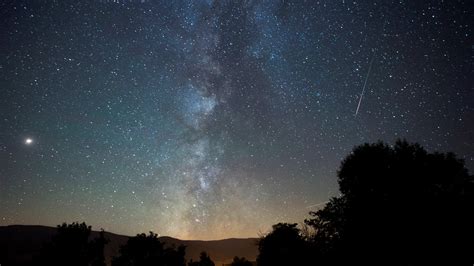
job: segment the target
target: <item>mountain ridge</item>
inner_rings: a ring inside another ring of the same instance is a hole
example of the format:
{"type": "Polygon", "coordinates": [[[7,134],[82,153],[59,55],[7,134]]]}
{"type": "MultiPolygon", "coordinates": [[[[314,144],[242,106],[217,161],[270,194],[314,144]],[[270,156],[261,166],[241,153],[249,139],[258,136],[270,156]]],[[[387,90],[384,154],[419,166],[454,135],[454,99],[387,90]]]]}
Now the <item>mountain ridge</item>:
{"type": "MultiPolygon", "coordinates": [[[[56,232],[56,227],[40,225],[18,225],[0,226],[0,265],[31,265],[31,261],[34,256],[39,253],[41,246],[49,241],[56,232]]],[[[197,260],[201,251],[206,251],[214,261],[216,266],[226,264],[231,262],[234,256],[245,257],[250,260],[255,260],[258,252],[257,245],[257,238],[234,238],[215,240],[183,240],[167,236],[160,236],[159,240],[163,242],[167,245],[186,245],[186,258],[189,262],[190,259],[197,260]]],[[[110,240],[104,250],[107,265],[111,264],[112,257],[117,256],[121,245],[125,244],[130,236],[105,231],[105,237],[110,240]]],[[[91,238],[97,237],[99,232],[92,229],[91,238]]]]}

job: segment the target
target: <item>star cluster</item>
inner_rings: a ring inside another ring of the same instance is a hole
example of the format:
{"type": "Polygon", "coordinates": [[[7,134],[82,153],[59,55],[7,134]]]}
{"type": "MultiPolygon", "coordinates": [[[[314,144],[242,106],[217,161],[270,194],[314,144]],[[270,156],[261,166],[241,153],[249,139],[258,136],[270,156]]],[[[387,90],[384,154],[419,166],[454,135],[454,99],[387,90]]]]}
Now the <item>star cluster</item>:
{"type": "Polygon", "coordinates": [[[381,140],[392,142],[399,137],[420,143],[429,150],[454,151],[465,160],[469,170],[474,169],[473,139],[474,103],[473,77],[472,7],[465,1],[214,1],[21,1],[0,2],[0,90],[0,224],[38,224],[53,225],[66,221],[85,221],[97,228],[130,235],[151,230],[159,234],[188,239],[208,239],[255,236],[277,222],[299,222],[332,196],[338,195],[336,172],[341,159],[357,144],[381,140]]]}

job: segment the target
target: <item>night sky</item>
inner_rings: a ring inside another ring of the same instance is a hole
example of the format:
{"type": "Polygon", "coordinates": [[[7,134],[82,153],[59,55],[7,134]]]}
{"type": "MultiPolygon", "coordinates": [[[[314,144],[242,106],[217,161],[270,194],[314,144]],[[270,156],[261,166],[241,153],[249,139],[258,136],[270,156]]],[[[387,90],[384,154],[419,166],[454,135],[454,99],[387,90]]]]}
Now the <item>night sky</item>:
{"type": "Polygon", "coordinates": [[[0,2],[0,225],[21,224],[55,225],[63,222],[85,221],[95,228],[130,235],[151,230],[158,234],[187,239],[217,239],[231,237],[255,237],[277,222],[302,222],[310,210],[320,208],[330,197],[339,195],[336,173],[341,161],[355,145],[381,140],[393,143],[398,137],[419,143],[430,151],[452,151],[465,161],[472,174],[474,169],[473,8],[469,1],[302,1],[189,1],[178,3],[171,1],[20,1],[0,2]]]}

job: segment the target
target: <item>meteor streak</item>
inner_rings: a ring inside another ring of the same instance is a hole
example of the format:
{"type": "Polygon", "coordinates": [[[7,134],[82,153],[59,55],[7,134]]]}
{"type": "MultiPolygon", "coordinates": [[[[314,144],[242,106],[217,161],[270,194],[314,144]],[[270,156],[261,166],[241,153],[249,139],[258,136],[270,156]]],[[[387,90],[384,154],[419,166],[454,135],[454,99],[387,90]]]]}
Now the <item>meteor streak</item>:
{"type": "Polygon", "coordinates": [[[315,204],[307,206],[305,207],[308,209],[316,207],[322,206],[328,203],[330,201],[326,201],[322,202],[315,204]]]}
{"type": "Polygon", "coordinates": [[[365,80],[361,94],[359,100],[356,111],[355,110],[355,115],[356,117],[360,108],[361,103],[365,90],[367,84],[368,78],[370,74],[372,66],[375,56],[373,55],[371,60],[370,63],[369,67],[365,80]]]}

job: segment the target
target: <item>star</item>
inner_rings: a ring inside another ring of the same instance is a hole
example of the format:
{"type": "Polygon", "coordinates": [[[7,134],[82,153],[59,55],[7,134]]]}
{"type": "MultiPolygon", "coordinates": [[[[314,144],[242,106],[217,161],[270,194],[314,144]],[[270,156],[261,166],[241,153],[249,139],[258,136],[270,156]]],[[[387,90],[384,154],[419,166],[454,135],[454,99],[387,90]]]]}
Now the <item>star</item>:
{"type": "Polygon", "coordinates": [[[33,140],[32,138],[26,138],[24,142],[26,145],[32,145],[34,141],[33,140]]]}

